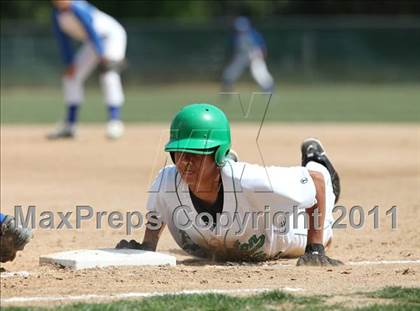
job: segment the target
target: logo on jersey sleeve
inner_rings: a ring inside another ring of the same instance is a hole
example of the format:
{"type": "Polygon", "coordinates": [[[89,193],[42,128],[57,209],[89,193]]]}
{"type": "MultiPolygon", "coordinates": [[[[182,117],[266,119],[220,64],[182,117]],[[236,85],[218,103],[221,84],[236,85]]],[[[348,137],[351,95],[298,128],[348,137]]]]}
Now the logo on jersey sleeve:
{"type": "Polygon", "coordinates": [[[308,178],[307,177],[303,177],[300,181],[302,184],[306,184],[308,182],[308,178]]]}

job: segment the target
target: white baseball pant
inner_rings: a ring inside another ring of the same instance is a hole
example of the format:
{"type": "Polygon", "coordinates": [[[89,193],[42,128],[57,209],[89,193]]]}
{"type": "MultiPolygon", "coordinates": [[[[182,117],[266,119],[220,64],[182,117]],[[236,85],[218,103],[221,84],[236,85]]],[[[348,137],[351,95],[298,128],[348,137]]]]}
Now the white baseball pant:
{"type": "Polygon", "coordinates": [[[271,75],[268,70],[266,63],[262,54],[259,50],[256,52],[250,53],[250,55],[246,54],[239,54],[235,56],[232,62],[225,70],[223,74],[223,80],[229,84],[233,84],[239,77],[248,66],[254,79],[263,90],[270,90],[273,86],[274,81],[271,75]]]}
{"type": "MultiPolygon", "coordinates": [[[[99,62],[99,58],[94,48],[90,42],[85,42],[77,53],[74,60],[75,72],[72,77],[65,76],[63,79],[64,97],[67,104],[78,105],[84,101],[84,83],[99,62]]],[[[121,106],[124,101],[124,95],[122,87],[121,78],[119,73],[114,71],[108,71],[100,75],[100,82],[106,105],[117,106],[121,106]]],[[[104,39],[104,56],[107,60],[114,61],[121,61],[124,59],[126,50],[126,31],[121,27],[113,32],[104,39]]]]}

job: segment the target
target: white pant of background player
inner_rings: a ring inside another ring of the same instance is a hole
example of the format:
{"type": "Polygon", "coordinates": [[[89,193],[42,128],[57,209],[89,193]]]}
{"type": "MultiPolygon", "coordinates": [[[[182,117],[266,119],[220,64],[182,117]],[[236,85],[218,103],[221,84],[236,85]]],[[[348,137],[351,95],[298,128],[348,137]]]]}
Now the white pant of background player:
{"type": "MultiPolygon", "coordinates": [[[[75,73],[73,77],[63,77],[64,96],[67,103],[82,103],[84,100],[84,82],[99,63],[99,59],[91,43],[84,43],[76,55],[74,64],[75,68],[75,73]]],[[[124,101],[124,95],[122,87],[121,78],[118,72],[114,71],[108,71],[100,75],[100,82],[104,97],[106,103],[111,103],[114,105],[121,106],[124,101]]],[[[122,32],[104,40],[105,46],[105,59],[112,61],[122,61],[124,58],[126,46],[126,37],[125,32],[123,29],[122,32]]]]}
{"type": "MultiPolygon", "coordinates": [[[[63,81],[64,95],[66,103],[71,104],[82,104],[85,96],[84,91],[84,83],[89,76],[99,63],[100,60],[93,46],[89,41],[85,41],[77,53],[74,62],[75,72],[72,77],[64,76],[63,81]]],[[[102,24],[107,26],[101,34],[103,39],[104,49],[104,58],[109,61],[115,62],[119,62],[124,60],[126,52],[127,38],[126,32],[122,26],[111,17],[99,11],[95,11],[96,16],[95,20],[99,26],[102,24]],[[105,22],[101,21],[106,18],[105,22]]],[[[117,71],[111,70],[100,75],[100,82],[105,102],[109,105],[122,106],[125,100],[120,75],[117,71]]],[[[121,125],[117,132],[122,131],[122,123],[121,125]]]]}
{"type": "Polygon", "coordinates": [[[240,76],[248,66],[254,79],[258,84],[264,91],[272,91],[274,80],[269,72],[261,50],[256,49],[248,53],[240,53],[235,55],[232,62],[228,66],[225,70],[223,74],[223,79],[224,83],[228,85],[232,85],[240,76]]]}

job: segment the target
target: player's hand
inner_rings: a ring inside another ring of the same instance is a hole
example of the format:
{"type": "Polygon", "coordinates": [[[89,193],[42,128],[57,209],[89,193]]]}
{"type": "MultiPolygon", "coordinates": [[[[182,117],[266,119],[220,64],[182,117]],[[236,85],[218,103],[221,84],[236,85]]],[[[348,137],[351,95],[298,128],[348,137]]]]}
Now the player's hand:
{"type": "Polygon", "coordinates": [[[118,73],[122,71],[127,67],[127,63],[125,59],[117,61],[113,60],[110,60],[104,57],[101,57],[99,63],[99,69],[100,73],[105,73],[109,71],[113,71],[118,72],[118,73]]]}
{"type": "Polygon", "coordinates": [[[69,78],[70,78],[74,77],[75,73],[75,66],[72,64],[70,64],[70,66],[69,64],[65,70],[64,75],[69,78]]]}
{"type": "Polygon", "coordinates": [[[304,255],[300,256],[297,262],[297,266],[333,266],[344,265],[340,260],[333,259],[325,255],[325,250],[323,244],[307,244],[304,255]]]}
{"type": "Polygon", "coordinates": [[[99,58],[99,66],[106,66],[109,62],[109,61],[106,57],[102,56],[99,58]]]}
{"type": "Polygon", "coordinates": [[[262,51],[262,56],[265,61],[267,58],[267,51],[268,50],[264,49],[262,51]]]}
{"type": "Polygon", "coordinates": [[[101,73],[105,73],[110,70],[110,63],[111,63],[108,59],[104,57],[100,57],[98,66],[100,74],[101,73]]]}
{"type": "Polygon", "coordinates": [[[128,249],[147,250],[152,250],[147,244],[136,242],[138,241],[132,240],[128,241],[124,239],[117,244],[115,248],[118,249],[128,249]]]}

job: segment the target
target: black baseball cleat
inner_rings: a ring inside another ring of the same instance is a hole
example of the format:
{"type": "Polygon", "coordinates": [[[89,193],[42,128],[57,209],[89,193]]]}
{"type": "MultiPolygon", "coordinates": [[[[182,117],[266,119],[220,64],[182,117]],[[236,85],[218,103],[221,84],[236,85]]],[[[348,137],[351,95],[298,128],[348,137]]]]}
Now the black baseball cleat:
{"type": "Polygon", "coordinates": [[[340,181],[339,176],[326,154],[325,150],[322,145],[320,141],[314,138],[309,138],[304,140],[301,146],[302,160],[302,166],[306,166],[307,162],[313,161],[318,163],[326,167],[330,174],[332,182],[333,190],[335,197],[335,204],[338,200],[340,195],[340,181]]]}
{"type": "Polygon", "coordinates": [[[32,237],[32,233],[30,229],[19,226],[16,222],[15,218],[10,216],[6,216],[5,220],[1,223],[0,230],[0,261],[2,262],[13,261],[16,256],[16,252],[23,250],[26,244],[30,241],[32,237]]]}
{"type": "Polygon", "coordinates": [[[76,130],[74,125],[69,125],[71,124],[63,123],[65,124],[60,124],[56,129],[48,134],[47,137],[48,140],[71,139],[75,138],[76,134],[76,130]]]}

